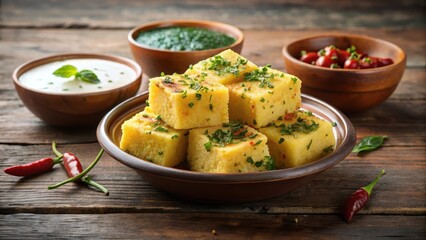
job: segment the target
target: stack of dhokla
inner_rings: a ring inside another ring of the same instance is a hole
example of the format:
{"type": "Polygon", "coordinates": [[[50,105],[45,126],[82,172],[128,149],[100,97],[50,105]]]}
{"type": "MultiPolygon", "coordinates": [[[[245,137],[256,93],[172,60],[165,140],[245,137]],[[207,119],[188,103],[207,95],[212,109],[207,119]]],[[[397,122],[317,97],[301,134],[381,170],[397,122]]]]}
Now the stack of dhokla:
{"type": "Polygon", "coordinates": [[[150,79],[148,105],[144,110],[123,123],[120,148],[129,153],[142,159],[164,166],[173,167],[186,159],[192,171],[219,173],[239,173],[265,171],[280,168],[296,167],[318,159],[333,150],[335,142],[331,123],[314,116],[311,112],[300,110],[301,102],[301,80],[294,76],[270,68],[270,66],[259,67],[231,50],[227,50],[219,54],[195,64],[182,74],[165,75],[150,79]]]}

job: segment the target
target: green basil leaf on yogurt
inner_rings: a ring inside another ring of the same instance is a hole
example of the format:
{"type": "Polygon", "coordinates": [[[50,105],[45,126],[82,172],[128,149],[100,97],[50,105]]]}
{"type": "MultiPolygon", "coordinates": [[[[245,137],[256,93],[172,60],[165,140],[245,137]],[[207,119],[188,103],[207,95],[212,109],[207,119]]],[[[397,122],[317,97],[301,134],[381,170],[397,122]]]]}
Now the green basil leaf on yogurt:
{"type": "Polygon", "coordinates": [[[90,83],[97,84],[95,83],[100,83],[100,81],[96,74],[93,71],[89,70],[82,70],[76,74],[76,77],[79,78],[84,81],[90,83]]]}
{"type": "Polygon", "coordinates": [[[74,79],[79,79],[86,82],[95,84],[100,83],[100,81],[96,74],[93,71],[89,70],[84,70],[78,71],[76,67],[72,65],[64,65],[58,69],[53,72],[54,75],[60,77],[65,78],[69,78],[73,76],[76,78],[74,79]]]}
{"type": "Polygon", "coordinates": [[[65,65],[61,67],[52,73],[54,74],[53,75],[64,78],[68,78],[76,75],[78,72],[76,67],[72,65],[65,65]]]}
{"type": "Polygon", "coordinates": [[[364,151],[369,151],[374,150],[381,146],[386,138],[388,137],[386,136],[368,136],[363,138],[362,138],[360,142],[357,144],[355,146],[352,151],[354,153],[358,153],[364,151]]]}

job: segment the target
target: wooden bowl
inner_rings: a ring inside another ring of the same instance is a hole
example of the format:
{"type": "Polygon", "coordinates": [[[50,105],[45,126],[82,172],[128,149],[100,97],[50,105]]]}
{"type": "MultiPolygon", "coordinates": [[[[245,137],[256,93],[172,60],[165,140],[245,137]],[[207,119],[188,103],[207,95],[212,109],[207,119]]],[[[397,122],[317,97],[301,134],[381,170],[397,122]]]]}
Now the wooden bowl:
{"type": "Polygon", "coordinates": [[[406,63],[406,56],[403,50],[394,44],[380,39],[360,35],[338,34],[317,36],[300,39],[293,42],[284,47],[282,51],[286,70],[289,73],[298,76],[302,81],[302,92],[322,99],[346,113],[363,111],[371,108],[385,101],[394,91],[398,85],[404,72],[406,63]],[[302,62],[298,59],[302,50],[312,51],[316,51],[330,45],[334,45],[338,48],[345,49],[353,45],[358,49],[372,56],[381,57],[385,57],[393,59],[394,63],[390,65],[382,67],[367,69],[335,69],[325,68],[302,62]]]}
{"type": "Polygon", "coordinates": [[[183,73],[189,66],[207,58],[217,54],[227,49],[231,49],[240,54],[243,45],[244,37],[242,31],[235,27],[230,25],[218,22],[197,20],[165,20],[167,21],[162,21],[150,23],[138,26],[131,30],[128,35],[128,40],[132,54],[136,62],[144,69],[144,73],[151,77],[159,76],[163,72],[166,74],[179,73],[183,73]],[[228,46],[220,48],[196,51],[174,51],[162,49],[152,48],[139,43],[135,40],[141,32],[156,28],[170,27],[173,26],[196,27],[220,32],[234,37],[237,40],[232,44],[228,46]]]}
{"type": "Polygon", "coordinates": [[[163,167],[148,161],[143,160],[129,154],[119,148],[119,144],[121,137],[121,124],[128,119],[145,108],[145,103],[148,98],[148,91],[122,103],[109,112],[100,123],[97,130],[97,138],[102,147],[114,158],[125,165],[132,168],[148,182],[159,188],[182,198],[205,202],[220,203],[233,203],[260,200],[282,195],[294,189],[302,187],[309,180],[340,162],[351,152],[356,140],[355,131],[350,121],[341,112],[324,102],[306,95],[302,95],[302,109],[307,110],[324,119],[337,123],[333,129],[336,141],[336,148],[332,153],[312,163],[299,167],[254,173],[230,174],[218,174],[194,172],[189,170],[183,165],[178,168],[163,167]]]}
{"type": "Polygon", "coordinates": [[[26,107],[36,116],[45,122],[52,125],[69,127],[78,126],[92,126],[97,125],[103,116],[112,108],[123,101],[135,95],[139,89],[141,82],[142,69],[137,63],[129,59],[111,55],[78,53],[68,53],[66,54],[53,55],[27,62],[19,66],[13,73],[12,77],[15,88],[20,98],[26,107]],[[57,61],[67,60],[68,59],[101,59],[119,63],[128,66],[136,73],[136,77],[126,85],[107,90],[85,93],[51,93],[30,88],[20,82],[19,79],[22,74],[38,66],[57,61]]]}

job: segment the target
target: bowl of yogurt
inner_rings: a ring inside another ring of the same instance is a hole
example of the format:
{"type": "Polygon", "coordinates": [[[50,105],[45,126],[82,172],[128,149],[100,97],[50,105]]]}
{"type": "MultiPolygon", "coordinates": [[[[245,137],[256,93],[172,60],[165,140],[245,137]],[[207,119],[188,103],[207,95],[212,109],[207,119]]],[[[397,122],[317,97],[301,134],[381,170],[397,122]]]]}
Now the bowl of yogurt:
{"type": "Polygon", "coordinates": [[[142,81],[142,68],[132,60],[114,55],[81,53],[68,53],[66,54],[53,55],[27,62],[15,69],[12,76],[15,88],[24,105],[36,116],[50,125],[63,126],[92,126],[97,125],[101,118],[112,108],[123,101],[137,94],[142,81]]]}

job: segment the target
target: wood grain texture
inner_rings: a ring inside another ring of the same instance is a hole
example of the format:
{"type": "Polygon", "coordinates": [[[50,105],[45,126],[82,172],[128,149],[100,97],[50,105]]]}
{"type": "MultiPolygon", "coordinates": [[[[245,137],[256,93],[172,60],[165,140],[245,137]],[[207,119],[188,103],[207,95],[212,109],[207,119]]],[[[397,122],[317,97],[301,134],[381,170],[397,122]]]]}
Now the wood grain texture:
{"type": "MultiPolygon", "coordinates": [[[[425,147],[401,147],[389,146],[392,139],[377,151],[360,155],[351,154],[346,160],[320,175],[303,187],[284,196],[263,201],[231,205],[212,205],[187,201],[175,197],[156,189],[142,179],[137,173],[106,155],[91,172],[91,176],[110,190],[110,196],[105,196],[99,192],[93,191],[77,184],[72,183],[55,190],[47,190],[48,185],[64,180],[66,175],[59,165],[51,172],[30,178],[21,179],[0,173],[0,193],[0,213],[109,213],[132,212],[213,212],[272,213],[336,214],[340,212],[345,197],[359,187],[367,184],[383,167],[389,173],[381,180],[372,196],[372,200],[360,214],[376,214],[419,215],[426,214],[426,204],[424,200],[426,196],[426,164],[423,157],[426,153],[425,147]]],[[[0,149],[3,154],[0,158],[0,168],[51,155],[50,147],[44,145],[14,146],[0,145],[0,149]]],[[[59,151],[69,151],[84,157],[81,159],[83,166],[88,166],[99,150],[99,144],[58,145],[59,151]]]]}
{"type": "Polygon", "coordinates": [[[389,28],[394,29],[421,28],[426,25],[424,16],[425,2],[413,0],[405,1],[370,1],[366,0],[352,1],[341,1],[325,0],[317,1],[301,0],[289,0],[285,1],[277,0],[217,1],[197,1],[193,0],[177,1],[170,0],[142,1],[120,0],[96,1],[66,1],[62,3],[52,0],[47,1],[15,0],[2,0],[1,15],[1,27],[44,27],[67,28],[130,28],[142,23],[167,19],[200,19],[220,21],[232,24],[244,29],[311,29],[320,28],[324,29],[369,28],[389,28]]]}
{"type": "Polygon", "coordinates": [[[164,213],[160,214],[106,214],[80,215],[70,214],[64,215],[24,214],[4,215],[0,216],[0,236],[4,239],[75,239],[79,238],[88,239],[152,239],[314,239],[340,239],[399,239],[422,240],[426,235],[424,224],[426,220],[426,216],[395,216],[391,217],[383,215],[357,216],[350,225],[344,222],[340,216],[334,215],[273,214],[235,214],[209,213],[185,214],[164,213]]]}

